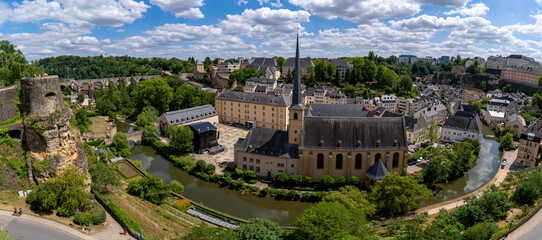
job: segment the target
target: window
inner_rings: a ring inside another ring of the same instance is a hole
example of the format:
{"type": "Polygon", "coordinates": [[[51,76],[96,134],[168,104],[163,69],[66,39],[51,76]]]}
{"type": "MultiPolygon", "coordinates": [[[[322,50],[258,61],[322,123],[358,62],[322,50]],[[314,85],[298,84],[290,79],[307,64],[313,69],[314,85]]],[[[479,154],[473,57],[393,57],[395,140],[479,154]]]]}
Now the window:
{"type": "Polygon", "coordinates": [[[247,165],[245,164],[243,164],[243,170],[246,170],[247,169],[247,165]]]}
{"type": "Polygon", "coordinates": [[[317,169],[323,169],[324,167],[324,155],[321,153],[320,152],[317,156],[317,169]]]}
{"type": "Polygon", "coordinates": [[[284,167],[284,164],[280,163],[277,163],[277,167],[282,168],[284,167]]]}
{"type": "Polygon", "coordinates": [[[259,164],[260,164],[260,159],[256,159],[256,163],[259,164]]]}
{"type": "Polygon", "coordinates": [[[259,173],[260,171],[260,167],[256,167],[256,173],[259,173]]]}
{"type": "Polygon", "coordinates": [[[293,118],[295,120],[299,119],[298,118],[298,117],[297,113],[294,113],[293,118]]]}
{"type": "Polygon", "coordinates": [[[342,154],[338,154],[336,157],[336,169],[342,169],[343,167],[343,158],[342,154]]]}
{"type": "Polygon", "coordinates": [[[249,169],[252,171],[254,171],[254,166],[249,166],[249,169]]]}
{"type": "Polygon", "coordinates": [[[243,161],[246,162],[247,160],[247,158],[245,157],[243,157],[243,161]]]}
{"type": "Polygon", "coordinates": [[[392,168],[397,168],[399,165],[399,153],[394,153],[393,155],[392,168]]]}
{"type": "Polygon", "coordinates": [[[253,157],[252,159],[251,157],[249,161],[251,162],[249,163],[251,163],[255,162],[254,161],[253,157]]]}
{"type": "Polygon", "coordinates": [[[377,160],[381,160],[381,154],[379,153],[378,152],[375,156],[375,163],[377,160]]]}
{"type": "Polygon", "coordinates": [[[361,169],[362,167],[362,156],[361,154],[357,154],[355,158],[355,169],[361,169]]]}

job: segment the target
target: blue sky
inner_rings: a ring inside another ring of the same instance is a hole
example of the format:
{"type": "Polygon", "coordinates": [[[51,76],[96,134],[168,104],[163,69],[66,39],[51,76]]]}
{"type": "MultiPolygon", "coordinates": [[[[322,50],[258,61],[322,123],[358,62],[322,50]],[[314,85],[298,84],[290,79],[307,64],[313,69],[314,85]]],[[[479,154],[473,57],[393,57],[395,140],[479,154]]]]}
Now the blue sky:
{"type": "Polygon", "coordinates": [[[66,55],[92,56],[97,55],[127,55],[141,57],[174,57],[185,59],[192,56],[202,60],[205,56],[226,58],[270,56],[294,56],[295,35],[298,28],[301,35],[301,55],[315,57],[365,56],[370,50],[381,56],[408,54],[423,56],[461,55],[465,57],[518,54],[528,55],[542,61],[542,0],[294,0],[93,0],[89,1],[73,0],[26,0],[22,1],[0,1],[0,39],[6,39],[17,45],[29,59],[38,59],[51,56],[66,55]]]}

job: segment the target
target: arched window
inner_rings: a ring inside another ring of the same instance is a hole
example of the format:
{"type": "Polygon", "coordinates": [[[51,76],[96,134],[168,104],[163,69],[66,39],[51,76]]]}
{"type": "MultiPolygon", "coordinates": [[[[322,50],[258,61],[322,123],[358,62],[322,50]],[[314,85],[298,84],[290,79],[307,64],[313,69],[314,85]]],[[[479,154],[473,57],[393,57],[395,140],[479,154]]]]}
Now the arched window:
{"type": "Polygon", "coordinates": [[[357,154],[355,158],[355,169],[361,169],[362,167],[362,156],[361,154],[357,154]]]}
{"type": "Polygon", "coordinates": [[[321,153],[320,152],[317,156],[317,169],[323,169],[324,167],[324,155],[321,153]]]}
{"type": "Polygon", "coordinates": [[[342,154],[337,154],[336,159],[336,169],[342,169],[343,167],[343,158],[342,154]]]}
{"type": "Polygon", "coordinates": [[[382,154],[379,153],[375,154],[375,164],[376,162],[376,161],[381,160],[381,155],[382,154]]]}
{"type": "Polygon", "coordinates": [[[293,118],[295,120],[299,119],[298,118],[298,114],[296,113],[294,113],[293,118]]]}
{"type": "Polygon", "coordinates": [[[397,168],[399,165],[399,153],[394,153],[393,155],[392,168],[397,168]]]}

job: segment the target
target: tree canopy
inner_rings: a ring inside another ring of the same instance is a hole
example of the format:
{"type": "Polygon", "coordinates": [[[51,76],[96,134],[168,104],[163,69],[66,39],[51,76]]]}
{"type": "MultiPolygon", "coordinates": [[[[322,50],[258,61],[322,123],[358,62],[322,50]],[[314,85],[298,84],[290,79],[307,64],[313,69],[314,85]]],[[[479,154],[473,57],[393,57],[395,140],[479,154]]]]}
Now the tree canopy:
{"type": "Polygon", "coordinates": [[[413,177],[407,176],[401,176],[398,174],[394,173],[392,174],[388,174],[385,178],[378,182],[372,193],[372,196],[380,209],[389,214],[407,213],[412,209],[418,207],[422,201],[431,199],[433,196],[431,191],[424,185],[418,183],[413,177]]]}
{"type": "Polygon", "coordinates": [[[170,140],[170,146],[182,153],[188,153],[193,151],[194,150],[193,141],[194,135],[191,129],[187,126],[184,126],[172,125],[168,128],[167,135],[170,140]]]}

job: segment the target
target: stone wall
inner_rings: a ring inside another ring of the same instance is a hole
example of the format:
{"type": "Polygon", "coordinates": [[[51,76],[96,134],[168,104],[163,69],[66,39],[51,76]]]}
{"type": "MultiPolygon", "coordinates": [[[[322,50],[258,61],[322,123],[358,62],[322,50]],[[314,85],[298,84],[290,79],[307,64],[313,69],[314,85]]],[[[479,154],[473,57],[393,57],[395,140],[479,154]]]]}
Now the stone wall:
{"type": "Polygon", "coordinates": [[[0,123],[13,118],[16,116],[16,104],[17,88],[14,86],[10,86],[12,87],[8,87],[0,88],[0,123]]]}

